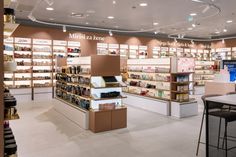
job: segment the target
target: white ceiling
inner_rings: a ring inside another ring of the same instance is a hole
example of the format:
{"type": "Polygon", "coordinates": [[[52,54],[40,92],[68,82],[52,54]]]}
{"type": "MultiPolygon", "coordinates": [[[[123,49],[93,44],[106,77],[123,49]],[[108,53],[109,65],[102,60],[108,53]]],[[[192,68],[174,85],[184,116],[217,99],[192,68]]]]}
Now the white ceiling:
{"type": "Polygon", "coordinates": [[[214,7],[211,6],[204,14],[203,11],[207,6],[206,4],[193,2],[192,0],[116,0],[116,4],[113,4],[113,0],[11,0],[13,1],[10,6],[16,9],[16,19],[28,19],[28,15],[32,12],[34,17],[38,20],[56,23],[79,25],[112,29],[144,31],[152,32],[157,31],[168,35],[172,34],[175,35],[180,34],[197,38],[207,38],[218,35],[223,36],[236,35],[236,26],[235,28],[236,20],[236,0],[201,0],[203,1],[212,4],[220,8],[221,12],[216,14],[218,10],[214,7]],[[84,15],[84,18],[78,18],[70,16],[72,12],[76,13],[80,13],[84,15]],[[52,6],[55,11],[49,11],[45,8],[49,6],[45,1],[53,2],[52,6]],[[190,13],[197,13],[197,16],[193,16],[193,21],[189,23],[188,18],[190,13]],[[198,25],[192,30],[188,30],[194,22],[198,25]],[[143,2],[149,4],[145,8],[138,5],[143,2]],[[153,22],[158,22],[159,24],[153,27],[153,22]],[[114,19],[108,19],[107,16],[114,16],[114,19]],[[227,20],[233,20],[233,23],[226,23],[227,20]],[[223,32],[223,29],[227,29],[227,32],[223,32]],[[221,32],[218,34],[214,33],[217,31],[221,32]]]}

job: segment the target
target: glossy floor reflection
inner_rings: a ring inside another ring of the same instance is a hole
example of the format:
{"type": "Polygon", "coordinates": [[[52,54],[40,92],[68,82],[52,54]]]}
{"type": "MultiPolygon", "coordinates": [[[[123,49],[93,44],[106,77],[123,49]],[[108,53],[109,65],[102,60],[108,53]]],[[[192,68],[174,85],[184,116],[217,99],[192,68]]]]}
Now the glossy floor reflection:
{"type": "MultiPolygon", "coordinates": [[[[200,125],[201,115],[193,117],[181,119],[181,120],[163,116],[136,108],[128,106],[128,128],[118,130],[95,134],[89,131],[85,131],[59,113],[54,110],[52,106],[62,102],[52,99],[51,100],[51,95],[42,94],[36,96],[35,101],[31,101],[29,96],[16,96],[18,103],[17,109],[18,108],[21,120],[11,121],[11,126],[14,132],[18,146],[18,153],[19,157],[79,157],[158,157],[194,157],[195,155],[198,134],[200,125]]],[[[200,157],[204,157],[204,145],[201,145],[200,150],[200,157]]],[[[200,109],[203,107],[200,104],[200,109]]]]}

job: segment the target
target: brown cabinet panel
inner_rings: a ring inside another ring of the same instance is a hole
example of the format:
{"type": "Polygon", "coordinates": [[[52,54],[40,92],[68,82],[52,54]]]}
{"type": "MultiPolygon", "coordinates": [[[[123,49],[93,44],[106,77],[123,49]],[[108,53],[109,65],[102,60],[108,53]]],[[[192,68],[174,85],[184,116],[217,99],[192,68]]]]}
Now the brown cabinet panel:
{"type": "Polygon", "coordinates": [[[94,132],[96,133],[99,132],[107,131],[116,129],[125,128],[127,127],[127,108],[119,108],[121,109],[109,110],[103,110],[95,111],[91,110],[89,113],[89,129],[94,132]]]}
{"type": "Polygon", "coordinates": [[[122,109],[112,110],[112,129],[116,129],[125,128],[127,127],[127,108],[122,109]]]}
{"type": "Polygon", "coordinates": [[[111,130],[111,116],[112,118],[111,113],[112,115],[111,111],[107,110],[108,111],[90,111],[89,116],[89,122],[90,120],[89,126],[90,130],[96,133],[99,132],[101,132],[111,130]]]}

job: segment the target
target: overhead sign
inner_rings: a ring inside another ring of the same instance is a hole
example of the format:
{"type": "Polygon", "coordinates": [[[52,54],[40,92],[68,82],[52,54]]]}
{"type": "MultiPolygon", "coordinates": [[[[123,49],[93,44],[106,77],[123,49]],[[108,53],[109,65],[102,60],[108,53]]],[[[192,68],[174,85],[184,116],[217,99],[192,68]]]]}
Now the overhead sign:
{"type": "Polygon", "coordinates": [[[98,36],[94,35],[88,35],[81,33],[69,33],[69,38],[72,39],[87,40],[103,41],[105,40],[105,37],[98,36]]]}

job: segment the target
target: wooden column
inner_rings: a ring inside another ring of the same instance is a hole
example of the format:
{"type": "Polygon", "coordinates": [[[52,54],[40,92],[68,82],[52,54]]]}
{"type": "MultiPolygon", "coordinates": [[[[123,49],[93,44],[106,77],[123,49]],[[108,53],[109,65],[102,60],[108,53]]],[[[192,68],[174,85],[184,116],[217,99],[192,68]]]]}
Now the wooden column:
{"type": "Polygon", "coordinates": [[[4,148],[3,144],[4,146],[3,137],[3,127],[4,117],[3,110],[4,112],[3,95],[3,78],[4,74],[3,69],[3,0],[1,0],[0,3],[0,32],[1,32],[0,35],[0,156],[4,156],[4,148]]]}

